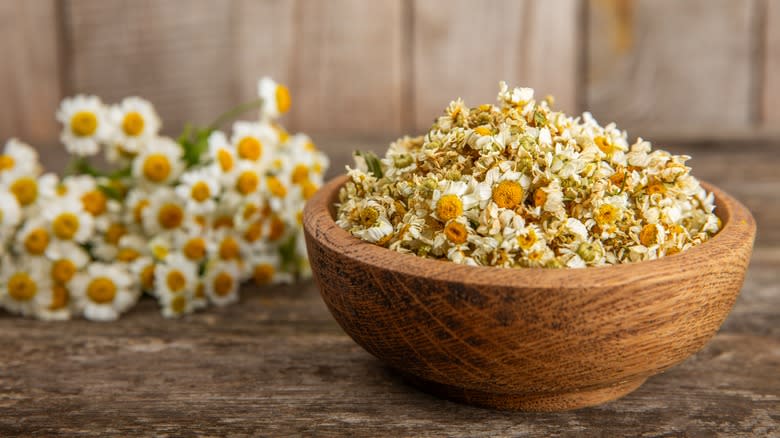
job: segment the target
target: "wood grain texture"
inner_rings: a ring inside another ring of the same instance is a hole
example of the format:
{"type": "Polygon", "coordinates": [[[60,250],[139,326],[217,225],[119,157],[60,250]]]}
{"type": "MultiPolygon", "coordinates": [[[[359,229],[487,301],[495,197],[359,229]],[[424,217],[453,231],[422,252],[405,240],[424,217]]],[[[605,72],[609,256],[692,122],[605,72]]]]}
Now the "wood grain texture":
{"type": "Polygon", "coordinates": [[[307,204],[304,213],[304,228],[311,266],[326,304],[344,330],[362,347],[392,367],[412,376],[414,382],[435,394],[472,404],[511,410],[552,411],[573,409],[613,400],[637,388],[646,378],[675,365],[702,348],[723,323],[741,288],[755,238],[755,223],[749,211],[733,198],[713,186],[704,186],[715,194],[718,215],[724,223],[720,232],[706,243],[675,255],[648,262],[580,270],[531,268],[505,269],[466,266],[399,253],[359,240],[337,226],[333,218],[339,190],[348,179],[344,175],[326,184],[307,204]]]}
{"type": "Polygon", "coordinates": [[[498,82],[503,79],[513,86],[534,86],[541,97],[552,93],[556,98],[557,106],[566,111],[578,111],[576,86],[578,71],[579,42],[578,25],[580,2],[573,0],[540,1],[536,0],[515,1],[511,0],[485,2],[477,4],[464,0],[413,1],[412,52],[412,103],[408,109],[414,112],[415,133],[426,131],[451,100],[461,96],[470,106],[494,102],[498,89],[498,82]]]}
{"type": "MultiPolygon", "coordinates": [[[[480,437],[507,436],[697,436],[760,437],[780,435],[780,380],[776,379],[780,355],[780,288],[777,271],[780,264],[780,192],[770,188],[780,186],[778,143],[716,144],[673,145],[673,152],[693,155],[694,174],[717,184],[750,207],[758,224],[756,246],[740,297],[721,329],[702,351],[662,374],[651,377],[639,389],[613,403],[564,413],[528,414],[487,410],[449,402],[416,390],[358,346],[336,324],[312,283],[258,290],[244,289],[240,305],[198,313],[177,322],[161,318],[153,300],[147,299],[116,323],[104,324],[76,321],[59,324],[26,320],[0,313],[0,436],[155,436],[303,436],[457,436],[480,437]]],[[[347,156],[334,159],[331,176],[341,173],[347,156]]],[[[363,144],[367,148],[380,151],[386,144],[363,144]]],[[[334,142],[354,145],[352,140],[334,142]]]]}
{"type": "Polygon", "coordinates": [[[164,121],[164,131],[170,134],[180,133],[186,120],[204,124],[213,120],[217,115],[239,103],[239,90],[235,81],[235,35],[236,11],[232,2],[218,3],[207,0],[134,1],[68,0],[64,6],[67,41],[67,84],[69,93],[86,93],[99,95],[107,102],[116,102],[127,96],[139,95],[152,101],[164,121]]]}
{"type": "Polygon", "coordinates": [[[764,28],[766,33],[764,50],[765,58],[763,77],[764,84],[762,98],[763,96],[763,125],[775,132],[780,132],[780,3],[770,0],[765,3],[766,11],[764,28]]]}
{"type": "Polygon", "coordinates": [[[754,39],[759,37],[754,22],[757,2],[753,0],[693,0],[681,2],[673,0],[589,0],[588,8],[587,108],[601,121],[615,121],[631,134],[645,136],[694,133],[704,137],[753,129],[753,106],[757,105],[752,92],[754,39]]]}
{"type": "Polygon", "coordinates": [[[54,113],[58,106],[61,98],[60,79],[60,33],[57,5],[54,0],[43,0],[31,2],[23,2],[12,0],[0,0],[0,51],[2,58],[0,65],[0,96],[4,109],[0,118],[0,144],[4,144],[8,138],[16,137],[31,143],[49,142],[58,137],[60,128],[55,120],[54,113]]]}

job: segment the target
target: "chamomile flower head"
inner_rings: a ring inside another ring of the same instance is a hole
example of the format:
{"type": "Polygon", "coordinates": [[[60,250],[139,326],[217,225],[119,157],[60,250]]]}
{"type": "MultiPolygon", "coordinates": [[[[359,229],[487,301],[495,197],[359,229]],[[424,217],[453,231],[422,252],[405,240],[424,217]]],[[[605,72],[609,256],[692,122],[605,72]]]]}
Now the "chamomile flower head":
{"type": "Polygon", "coordinates": [[[158,135],[162,123],[150,101],[137,97],[127,97],[110,109],[110,118],[115,127],[112,140],[123,153],[130,154],[138,154],[154,138],[158,135]]]}
{"type": "Polygon", "coordinates": [[[51,261],[51,268],[50,273],[51,281],[57,284],[68,286],[78,272],[83,271],[90,261],[89,253],[79,245],[72,242],[67,242],[55,246],[51,246],[46,253],[47,258],[51,261]]]}
{"type": "Polygon", "coordinates": [[[186,202],[185,208],[190,213],[196,215],[201,215],[211,213],[216,207],[215,199],[220,195],[221,188],[218,177],[217,171],[212,167],[206,167],[195,170],[187,171],[181,175],[180,183],[176,188],[177,195],[186,202]]]}
{"type": "Polygon", "coordinates": [[[182,160],[183,152],[181,146],[171,139],[164,137],[156,137],[150,141],[146,150],[139,154],[133,161],[133,176],[143,183],[153,186],[167,185],[176,180],[184,168],[184,164],[182,160]]]}
{"type": "Polygon", "coordinates": [[[27,220],[16,235],[16,252],[26,257],[44,257],[54,238],[48,223],[43,217],[35,217],[27,220]]]}
{"type": "Polygon", "coordinates": [[[215,262],[209,266],[204,280],[205,286],[205,293],[209,300],[216,305],[223,306],[238,301],[239,296],[238,291],[241,280],[240,269],[236,263],[230,262],[215,262]]]}
{"type": "Polygon", "coordinates": [[[21,209],[16,197],[14,196],[6,190],[0,188],[0,238],[9,234],[20,222],[22,214],[21,209]]]}
{"type": "Polygon", "coordinates": [[[13,260],[6,258],[2,263],[2,270],[0,270],[0,304],[9,312],[26,316],[35,316],[41,306],[46,304],[46,291],[50,290],[51,284],[48,274],[49,262],[44,258],[35,258],[29,259],[25,258],[13,260]]]}
{"type": "Polygon", "coordinates": [[[250,276],[255,285],[259,286],[263,286],[271,284],[284,283],[290,283],[293,279],[291,273],[283,271],[281,258],[278,253],[269,252],[253,255],[250,260],[250,276]]]}
{"type": "Polygon", "coordinates": [[[143,225],[145,232],[149,235],[157,235],[161,233],[171,233],[184,229],[188,224],[190,218],[185,208],[185,203],[176,194],[172,188],[160,188],[153,193],[150,197],[149,205],[142,210],[143,225]]]}
{"type": "Polygon", "coordinates": [[[241,121],[234,123],[231,143],[238,159],[249,161],[256,164],[262,168],[266,168],[272,159],[276,155],[274,150],[277,144],[277,134],[270,125],[263,123],[241,121]]]}
{"type": "Polygon", "coordinates": [[[135,304],[139,296],[139,292],[135,286],[133,278],[128,270],[119,264],[107,264],[96,262],[89,265],[85,272],[81,273],[73,280],[71,292],[77,309],[82,312],[85,318],[98,321],[107,321],[116,320],[122,314],[135,304]]]}
{"type": "Polygon", "coordinates": [[[38,155],[35,149],[17,139],[13,138],[7,142],[0,156],[0,182],[5,182],[17,176],[38,176],[41,172],[38,155]]]}
{"type": "Polygon", "coordinates": [[[290,109],[291,103],[290,93],[287,87],[274,81],[272,78],[264,77],[259,80],[258,85],[258,96],[262,99],[261,114],[261,118],[275,118],[282,114],[286,113],[290,109]]]}
{"type": "Polygon", "coordinates": [[[168,255],[164,262],[157,263],[155,270],[155,295],[159,297],[164,297],[169,295],[186,294],[190,294],[194,292],[197,285],[198,271],[197,273],[198,266],[190,260],[178,253],[168,255]]]}
{"type": "Polygon", "coordinates": [[[238,160],[236,152],[233,146],[228,140],[226,135],[220,131],[214,131],[208,138],[208,159],[216,174],[219,175],[223,184],[229,184],[234,183],[234,178],[237,168],[238,160]]]}
{"type": "Polygon", "coordinates": [[[109,138],[111,131],[107,110],[99,98],[95,96],[78,95],[74,97],[63,100],[57,113],[57,120],[64,124],[60,137],[68,153],[79,156],[90,156],[98,153],[102,142],[109,138]]]}
{"type": "Polygon", "coordinates": [[[52,203],[42,212],[50,227],[52,237],[59,241],[71,241],[79,243],[83,243],[87,241],[92,237],[94,230],[94,219],[92,215],[84,209],[84,206],[80,200],[67,197],[52,203]]]}
{"type": "MultiPolygon", "coordinates": [[[[356,155],[356,167],[348,170],[349,180],[340,191],[336,223],[359,238],[399,251],[463,263],[511,267],[586,267],[651,259],[680,251],[709,239],[720,227],[720,221],[713,212],[712,196],[702,189],[685,164],[688,157],[652,149],[650,143],[640,138],[630,145],[626,133],[612,124],[601,126],[588,112],[577,118],[552,110],[552,98],[536,101],[532,88],[510,88],[502,81],[496,105],[486,104],[468,109],[460,99],[451,103],[424,136],[414,138],[404,137],[391,144],[383,159],[367,154],[356,155]]],[[[312,167],[301,167],[290,174],[307,178],[312,167]]],[[[293,198],[302,197],[294,189],[293,198]]]]}

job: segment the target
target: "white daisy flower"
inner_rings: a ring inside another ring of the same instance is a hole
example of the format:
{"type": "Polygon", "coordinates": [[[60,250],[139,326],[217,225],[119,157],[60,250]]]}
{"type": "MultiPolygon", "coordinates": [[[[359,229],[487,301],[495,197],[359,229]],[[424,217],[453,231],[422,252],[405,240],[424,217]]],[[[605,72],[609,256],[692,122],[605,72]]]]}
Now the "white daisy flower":
{"type": "Polygon", "coordinates": [[[46,255],[51,262],[51,268],[50,272],[51,280],[55,283],[68,286],[77,273],[83,270],[91,260],[89,255],[81,246],[71,242],[64,242],[61,244],[52,246],[47,250],[46,255]]]}
{"type": "Polygon", "coordinates": [[[213,167],[206,167],[185,172],[180,179],[180,183],[176,188],[176,192],[179,197],[186,200],[186,207],[187,212],[197,215],[208,214],[216,208],[215,198],[219,196],[221,189],[216,171],[213,167]]]}
{"type": "Polygon", "coordinates": [[[293,276],[288,272],[284,272],[281,263],[281,257],[276,253],[265,253],[252,256],[249,262],[251,269],[251,277],[257,286],[263,286],[271,284],[288,283],[293,280],[293,276]]]}
{"type": "Polygon", "coordinates": [[[138,154],[147,143],[158,135],[162,124],[160,119],[151,103],[144,99],[137,97],[127,97],[120,103],[112,107],[110,111],[111,119],[115,127],[113,140],[125,153],[138,154]]]}
{"type": "Polygon", "coordinates": [[[224,133],[220,131],[215,131],[209,136],[208,141],[209,148],[208,155],[209,159],[216,170],[216,174],[220,176],[220,180],[223,185],[233,185],[237,168],[237,160],[236,152],[232,146],[228,141],[224,133]]]}
{"type": "Polygon", "coordinates": [[[168,184],[176,180],[184,169],[184,162],[182,161],[183,151],[180,145],[171,139],[166,137],[156,137],[150,141],[146,150],[138,155],[133,161],[133,175],[139,182],[154,186],[168,184]]]}
{"type": "Polygon", "coordinates": [[[49,263],[45,258],[23,258],[14,261],[7,259],[3,261],[0,271],[0,303],[9,312],[26,316],[35,316],[41,306],[46,304],[46,291],[52,288],[48,273],[49,263]]]}
{"type": "Polygon", "coordinates": [[[242,161],[238,164],[234,180],[229,187],[236,193],[243,197],[249,197],[257,193],[260,188],[262,172],[257,166],[252,163],[242,161]]]}
{"type": "Polygon", "coordinates": [[[155,295],[162,298],[171,295],[193,293],[197,285],[198,274],[196,265],[181,254],[177,253],[168,256],[165,261],[156,265],[155,270],[155,295]]]}
{"type": "Polygon", "coordinates": [[[118,264],[107,264],[96,262],[89,265],[86,272],[80,273],[72,282],[73,287],[71,291],[77,307],[87,319],[99,321],[107,321],[116,320],[120,314],[126,311],[136,303],[139,296],[138,290],[134,286],[134,281],[129,272],[118,264]]]}
{"type": "Polygon", "coordinates": [[[18,254],[31,257],[40,257],[44,256],[52,241],[53,237],[46,220],[41,217],[34,217],[27,220],[16,235],[16,250],[18,254]]]}
{"type": "Polygon", "coordinates": [[[231,142],[238,158],[255,163],[263,168],[267,167],[275,153],[277,138],[276,132],[267,124],[253,122],[239,121],[234,123],[231,142]]]}
{"type": "Polygon", "coordinates": [[[43,212],[44,217],[50,225],[52,236],[60,241],[74,241],[80,243],[84,243],[92,237],[94,230],[94,218],[84,208],[81,202],[75,199],[67,197],[52,203],[45,208],[43,212]]]}
{"type": "Polygon", "coordinates": [[[191,220],[184,208],[183,203],[171,188],[160,188],[151,195],[150,202],[147,208],[144,208],[142,212],[143,226],[147,234],[153,236],[163,232],[174,232],[182,229],[191,220]]]}
{"type": "Polygon", "coordinates": [[[219,306],[223,306],[238,301],[238,293],[240,282],[240,269],[236,263],[215,262],[209,267],[204,281],[205,285],[205,292],[210,301],[219,306]]]}
{"type": "Polygon", "coordinates": [[[20,223],[22,215],[21,209],[16,197],[4,189],[0,188],[0,240],[4,240],[15,228],[20,223]]]}
{"type": "Polygon", "coordinates": [[[192,263],[199,263],[205,260],[208,253],[213,251],[213,242],[202,233],[191,231],[176,234],[175,246],[180,250],[182,255],[192,263]]]}
{"type": "Polygon", "coordinates": [[[100,99],[95,96],[78,95],[72,98],[67,98],[63,100],[57,113],[57,120],[63,124],[63,129],[60,138],[70,154],[81,156],[89,156],[98,154],[100,143],[108,138],[110,134],[110,126],[108,122],[107,111],[100,99]]]}
{"type": "Polygon", "coordinates": [[[16,175],[10,175],[4,182],[9,192],[15,196],[20,206],[27,210],[36,208],[36,203],[39,199],[39,183],[37,179],[37,175],[29,175],[20,174],[16,175]]]}
{"type": "Polygon", "coordinates": [[[289,90],[283,85],[277,83],[269,77],[264,77],[259,80],[258,85],[258,95],[263,100],[260,112],[262,119],[271,118],[275,118],[289,110],[291,103],[289,90]]]}
{"type": "Polygon", "coordinates": [[[37,176],[42,172],[37,151],[29,145],[14,138],[7,141],[2,154],[0,154],[0,182],[5,182],[13,177],[24,175],[28,176],[32,175],[37,176]]]}

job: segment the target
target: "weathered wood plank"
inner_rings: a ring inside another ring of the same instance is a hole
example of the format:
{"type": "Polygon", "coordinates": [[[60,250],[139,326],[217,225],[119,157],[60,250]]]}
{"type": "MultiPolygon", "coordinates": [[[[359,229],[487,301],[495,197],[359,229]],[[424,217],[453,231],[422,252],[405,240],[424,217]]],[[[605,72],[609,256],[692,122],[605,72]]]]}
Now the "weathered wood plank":
{"type": "Polygon", "coordinates": [[[754,40],[757,29],[753,26],[756,4],[754,0],[694,0],[682,2],[671,0],[591,0],[588,4],[588,27],[587,106],[602,122],[614,121],[634,135],[648,136],[686,133],[711,138],[723,132],[744,131],[751,128],[752,105],[756,105],[751,92],[754,40]]]}
{"type": "Polygon", "coordinates": [[[185,121],[208,123],[218,114],[238,103],[238,90],[235,81],[234,25],[236,18],[232,2],[218,4],[207,0],[175,0],[160,2],[151,0],[106,2],[99,0],[69,1],[65,4],[69,91],[75,93],[90,93],[98,95],[110,103],[130,95],[139,95],[153,101],[164,121],[164,130],[169,133],[179,133],[185,121]]]}
{"type": "Polygon", "coordinates": [[[359,0],[341,0],[326,2],[314,0],[300,0],[295,5],[294,32],[291,50],[290,84],[294,99],[292,113],[289,118],[291,127],[313,133],[349,133],[356,136],[373,136],[400,133],[401,122],[402,2],[385,0],[367,2],[359,0]]]}
{"type": "Polygon", "coordinates": [[[766,39],[764,48],[764,52],[766,56],[763,75],[764,82],[763,93],[763,122],[765,127],[771,130],[776,134],[780,135],[780,4],[776,1],[766,1],[766,12],[765,23],[766,39]]]}
{"type": "Polygon", "coordinates": [[[580,6],[577,0],[538,1],[534,0],[485,2],[478,5],[464,0],[455,1],[441,0],[434,1],[421,0],[413,2],[412,55],[413,77],[413,105],[405,111],[414,111],[415,129],[424,132],[452,99],[461,97],[471,106],[494,101],[500,79],[516,86],[533,86],[540,95],[554,94],[559,108],[568,111],[577,111],[578,40],[579,36],[578,21],[580,6]]]}
{"type": "Polygon", "coordinates": [[[59,127],[55,120],[55,113],[61,97],[60,80],[60,42],[57,5],[54,0],[43,0],[31,2],[23,2],[11,0],[0,0],[0,50],[3,60],[0,65],[0,99],[3,103],[3,109],[0,116],[0,143],[4,144],[8,138],[17,137],[30,143],[49,144],[59,135],[59,127]]]}

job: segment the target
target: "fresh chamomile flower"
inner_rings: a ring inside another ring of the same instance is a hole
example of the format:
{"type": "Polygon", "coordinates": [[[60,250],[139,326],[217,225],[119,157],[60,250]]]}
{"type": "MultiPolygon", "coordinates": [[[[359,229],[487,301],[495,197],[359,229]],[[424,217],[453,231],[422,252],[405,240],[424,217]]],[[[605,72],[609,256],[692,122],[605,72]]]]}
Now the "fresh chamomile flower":
{"type": "Polygon", "coordinates": [[[170,255],[162,262],[156,264],[155,271],[155,295],[161,298],[170,295],[193,293],[197,284],[198,273],[197,270],[197,265],[179,253],[175,253],[170,255]]]}
{"type": "Polygon", "coordinates": [[[163,316],[167,318],[177,318],[187,314],[190,314],[203,305],[201,303],[204,299],[195,297],[195,293],[191,291],[169,294],[164,294],[159,297],[159,304],[160,304],[163,316]]]}
{"type": "Polygon", "coordinates": [[[124,202],[125,206],[124,210],[123,219],[124,223],[133,226],[141,227],[143,224],[143,213],[149,206],[151,202],[151,192],[148,191],[142,188],[133,188],[128,193],[124,202]]]}
{"type": "Polygon", "coordinates": [[[175,245],[184,257],[192,263],[200,263],[204,261],[209,253],[213,250],[213,240],[202,233],[194,230],[185,230],[184,232],[175,234],[175,245]]]}
{"type": "Polygon", "coordinates": [[[289,272],[283,272],[281,258],[278,253],[265,253],[253,255],[249,261],[251,278],[257,286],[263,286],[271,284],[288,283],[294,279],[289,272]]]}
{"type": "Polygon", "coordinates": [[[135,304],[139,296],[138,290],[131,275],[126,268],[118,264],[107,264],[95,262],[88,266],[85,272],[79,273],[72,283],[71,293],[77,307],[87,319],[99,321],[107,321],[116,320],[122,314],[135,304]]]}
{"type": "Polygon", "coordinates": [[[27,220],[15,236],[16,240],[16,252],[27,257],[41,257],[45,256],[46,252],[54,238],[51,232],[47,222],[44,218],[38,216],[27,220]]]}
{"type": "Polygon", "coordinates": [[[111,132],[106,109],[100,99],[95,96],[78,95],[74,97],[63,100],[57,113],[57,120],[63,124],[63,129],[60,138],[69,154],[81,156],[89,156],[97,154],[101,143],[110,136],[111,132]]]}
{"type": "Polygon", "coordinates": [[[83,270],[90,261],[89,253],[80,246],[72,242],[65,242],[59,245],[52,246],[47,250],[46,255],[51,262],[50,276],[52,281],[57,284],[68,286],[77,273],[83,270]]]}
{"type": "Polygon", "coordinates": [[[266,168],[274,155],[274,151],[277,141],[277,136],[273,129],[268,124],[254,122],[238,121],[233,126],[233,132],[231,141],[237,157],[241,160],[250,161],[264,168],[266,168]]]}
{"type": "Polygon", "coordinates": [[[235,174],[235,177],[231,184],[227,187],[242,197],[249,197],[255,195],[260,189],[262,178],[262,173],[259,167],[252,163],[243,161],[238,164],[235,174]]]}
{"type": "Polygon", "coordinates": [[[264,77],[259,80],[258,85],[258,94],[262,101],[260,112],[263,119],[268,118],[275,118],[289,110],[291,103],[290,93],[287,87],[277,83],[270,78],[264,77]]]}
{"type": "Polygon", "coordinates": [[[10,175],[4,182],[9,192],[15,196],[20,206],[27,210],[36,208],[36,203],[39,199],[40,190],[37,175],[18,174],[14,175],[10,175]]]}
{"type": "Polygon", "coordinates": [[[59,241],[73,241],[79,243],[84,243],[92,237],[94,230],[94,219],[91,214],[87,212],[81,202],[72,198],[66,197],[50,204],[43,211],[43,216],[50,225],[52,236],[59,241]]]}
{"type": "Polygon", "coordinates": [[[2,269],[0,269],[0,304],[9,312],[26,316],[35,316],[41,306],[46,304],[47,292],[52,288],[48,273],[49,263],[45,258],[24,258],[13,260],[6,258],[2,263],[2,269]]]}
{"type": "Polygon", "coordinates": [[[137,97],[127,97],[118,104],[112,107],[110,111],[111,120],[115,127],[113,141],[125,154],[136,154],[141,152],[142,148],[158,135],[162,123],[150,101],[137,97]]]}
{"type": "Polygon", "coordinates": [[[39,162],[37,151],[29,145],[14,138],[7,141],[0,158],[0,182],[5,182],[17,176],[38,176],[41,172],[41,168],[39,162]]]}
{"type": "Polygon", "coordinates": [[[152,236],[164,232],[174,232],[182,229],[188,222],[189,218],[182,201],[175,193],[173,189],[167,188],[161,188],[152,193],[148,207],[144,208],[142,212],[143,227],[147,234],[152,236]]]}
{"type": "Polygon", "coordinates": [[[0,239],[4,239],[5,236],[9,235],[16,226],[20,223],[22,215],[21,209],[16,197],[2,188],[0,188],[0,239]]]}
{"type": "Polygon", "coordinates": [[[212,164],[223,185],[231,185],[235,183],[235,175],[237,168],[238,159],[234,148],[228,141],[226,135],[220,131],[215,131],[208,137],[208,157],[212,164]]]}
{"type": "Polygon", "coordinates": [[[211,302],[219,306],[223,306],[238,301],[239,296],[238,291],[240,283],[240,269],[236,263],[228,262],[213,262],[208,267],[204,281],[205,285],[205,294],[211,302]]]}
{"type": "Polygon", "coordinates": [[[433,209],[435,213],[434,217],[443,222],[458,218],[466,211],[478,205],[478,200],[474,194],[473,189],[468,183],[461,181],[443,181],[439,183],[439,188],[434,191],[431,203],[433,209]]]}
{"type": "Polygon", "coordinates": [[[206,167],[188,171],[182,174],[179,185],[175,189],[178,196],[186,201],[185,207],[188,212],[195,215],[201,215],[210,213],[215,209],[216,205],[215,199],[220,193],[221,188],[219,182],[217,171],[212,167],[206,167]]]}
{"type": "Polygon", "coordinates": [[[97,231],[90,243],[92,254],[98,259],[104,261],[110,261],[118,255],[118,247],[120,239],[129,233],[129,227],[119,220],[118,215],[113,215],[108,220],[96,227],[97,231]]]}
{"type": "Polygon", "coordinates": [[[157,185],[165,185],[175,181],[184,168],[184,164],[182,160],[183,152],[181,146],[170,138],[162,137],[157,137],[151,140],[146,150],[138,155],[133,161],[133,176],[143,183],[154,186],[157,185]]]}

